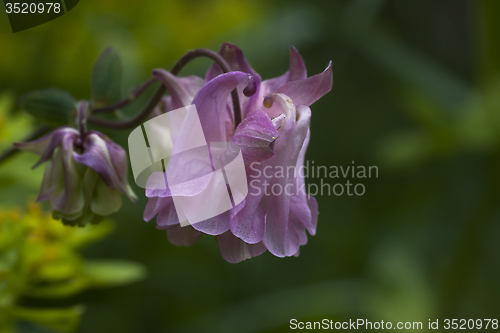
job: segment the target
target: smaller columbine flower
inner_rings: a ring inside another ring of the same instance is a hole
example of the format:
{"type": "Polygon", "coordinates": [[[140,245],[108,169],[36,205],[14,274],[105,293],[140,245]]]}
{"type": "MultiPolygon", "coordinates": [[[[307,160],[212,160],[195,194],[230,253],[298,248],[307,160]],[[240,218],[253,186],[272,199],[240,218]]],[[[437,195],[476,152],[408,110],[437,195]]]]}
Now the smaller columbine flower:
{"type": "Polygon", "coordinates": [[[118,211],[122,204],[122,192],[132,201],[136,202],[137,198],[128,184],[127,179],[127,158],[125,150],[103,134],[95,131],[88,131],[82,136],[78,130],[70,127],[60,127],[49,134],[33,142],[19,143],[13,144],[19,149],[31,152],[42,156],[33,168],[45,162],[46,168],[37,201],[48,201],[53,211],[54,218],[62,220],[64,224],[84,226],[88,223],[99,223],[103,217],[118,211]]]}

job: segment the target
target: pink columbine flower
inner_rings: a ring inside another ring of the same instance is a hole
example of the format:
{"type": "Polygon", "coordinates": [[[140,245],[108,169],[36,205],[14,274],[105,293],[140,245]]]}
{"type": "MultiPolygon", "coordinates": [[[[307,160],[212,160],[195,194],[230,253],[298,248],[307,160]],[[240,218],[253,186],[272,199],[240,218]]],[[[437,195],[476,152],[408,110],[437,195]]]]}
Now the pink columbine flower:
{"type": "Polygon", "coordinates": [[[227,262],[235,263],[261,254],[267,250],[277,257],[298,255],[299,247],[307,242],[307,232],[313,236],[316,232],[318,210],[317,201],[303,190],[304,178],[300,172],[286,173],[280,178],[261,171],[279,167],[285,170],[289,167],[302,168],[309,140],[311,111],[309,106],[331,90],[333,77],[330,63],[323,73],[308,78],[303,60],[295,48],[290,49],[290,69],[282,76],[264,81],[250,66],[239,48],[231,44],[223,44],[220,53],[230,66],[231,72],[223,74],[215,63],[208,71],[204,80],[195,76],[177,77],[164,70],[154,70],[154,74],[168,88],[170,95],[163,100],[167,112],[191,104],[195,104],[207,142],[227,142],[238,145],[242,152],[246,169],[248,183],[254,181],[245,200],[232,209],[211,219],[183,227],[179,223],[172,198],[168,191],[145,190],[149,199],[143,218],[148,221],[157,216],[157,228],[166,230],[168,239],[175,245],[191,245],[203,234],[216,235],[222,256],[227,262]],[[242,112],[242,122],[234,129],[234,117],[230,94],[236,87],[239,93],[242,112]],[[266,189],[274,185],[288,190],[276,195],[266,189]]]}
{"type": "Polygon", "coordinates": [[[138,200],[127,182],[127,158],[125,150],[103,134],[96,131],[87,131],[82,138],[80,132],[72,127],[60,127],[49,134],[33,142],[19,143],[13,144],[19,149],[31,152],[41,156],[40,160],[35,164],[34,168],[45,162],[45,172],[37,201],[48,201],[53,211],[54,218],[61,219],[65,224],[83,226],[89,223],[98,223],[104,217],[118,211],[122,204],[122,192],[132,201],[138,200]]]}

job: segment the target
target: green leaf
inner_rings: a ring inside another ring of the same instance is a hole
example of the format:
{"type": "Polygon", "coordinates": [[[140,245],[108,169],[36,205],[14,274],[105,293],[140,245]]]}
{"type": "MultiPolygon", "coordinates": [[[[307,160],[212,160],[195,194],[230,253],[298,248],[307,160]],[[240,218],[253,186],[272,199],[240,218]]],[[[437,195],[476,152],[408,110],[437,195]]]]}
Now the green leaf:
{"type": "Polygon", "coordinates": [[[92,287],[103,287],[125,285],[144,279],[146,276],[146,269],[140,264],[131,261],[121,260],[94,260],[86,263],[84,269],[92,287]]]}
{"type": "Polygon", "coordinates": [[[18,319],[26,320],[53,328],[63,332],[71,332],[76,329],[80,321],[81,316],[84,310],[82,306],[75,306],[70,308],[56,308],[52,309],[24,308],[18,307],[9,309],[10,314],[18,319]]]}
{"type": "Polygon", "coordinates": [[[28,296],[38,298],[60,298],[69,297],[75,295],[84,290],[88,288],[89,285],[87,279],[78,277],[72,279],[67,282],[54,284],[52,285],[40,287],[36,287],[25,291],[25,295],[28,296]]]}
{"type": "Polygon", "coordinates": [[[94,65],[92,73],[91,89],[92,91],[92,104],[94,107],[98,107],[110,104],[119,101],[122,95],[122,64],[121,59],[117,51],[112,48],[107,48],[102,53],[94,65]]]}
{"type": "Polygon", "coordinates": [[[77,269],[76,265],[79,263],[75,260],[57,260],[55,261],[49,261],[41,267],[37,273],[37,278],[38,278],[44,281],[60,281],[65,280],[72,277],[76,274],[77,269]]]}
{"type": "Polygon", "coordinates": [[[75,100],[70,94],[62,90],[53,88],[54,89],[48,89],[35,91],[28,93],[21,98],[20,103],[21,109],[22,109],[32,115],[39,120],[47,124],[55,126],[66,125],[69,123],[72,113],[75,109],[75,100]]]}

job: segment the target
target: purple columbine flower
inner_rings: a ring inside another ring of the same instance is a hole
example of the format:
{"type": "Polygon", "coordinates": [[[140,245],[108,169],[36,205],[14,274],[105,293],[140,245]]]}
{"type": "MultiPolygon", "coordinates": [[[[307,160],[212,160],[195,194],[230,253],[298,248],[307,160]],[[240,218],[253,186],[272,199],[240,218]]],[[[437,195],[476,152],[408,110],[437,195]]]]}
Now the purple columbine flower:
{"type": "Polygon", "coordinates": [[[80,132],[72,127],[60,127],[49,134],[33,142],[19,143],[13,144],[19,149],[31,152],[41,156],[40,160],[32,167],[34,168],[45,162],[46,168],[37,201],[48,201],[53,211],[54,218],[63,220],[63,224],[83,226],[89,223],[99,223],[102,218],[119,210],[122,204],[122,192],[132,201],[138,200],[127,182],[127,158],[125,150],[103,134],[95,131],[87,131],[82,138],[80,132]]]}
{"type": "Polygon", "coordinates": [[[333,78],[331,64],[320,74],[307,78],[306,68],[302,59],[296,49],[292,47],[290,51],[290,69],[282,76],[264,81],[250,66],[239,48],[231,44],[223,44],[220,53],[230,67],[231,72],[223,74],[219,66],[214,64],[206,74],[205,80],[195,76],[177,77],[164,70],[154,70],[154,74],[169,90],[170,96],[164,98],[163,105],[169,111],[191,104],[195,104],[207,142],[227,142],[237,144],[241,150],[246,168],[249,192],[245,200],[227,212],[208,220],[181,227],[174,206],[173,200],[168,191],[145,190],[149,199],[143,218],[148,221],[157,216],[157,228],[166,230],[168,238],[172,244],[189,246],[203,234],[216,235],[222,256],[227,262],[235,263],[261,254],[267,250],[279,257],[298,255],[299,247],[307,242],[306,230],[313,236],[316,232],[318,209],[316,200],[305,193],[303,173],[297,172],[286,172],[281,175],[275,173],[276,169],[289,170],[299,170],[303,166],[310,135],[309,129],[311,113],[309,106],[331,90],[333,78]],[[241,103],[242,121],[235,129],[233,108],[230,99],[230,92],[237,87],[241,103]],[[268,190],[274,187],[283,190],[278,194],[268,190]]]}

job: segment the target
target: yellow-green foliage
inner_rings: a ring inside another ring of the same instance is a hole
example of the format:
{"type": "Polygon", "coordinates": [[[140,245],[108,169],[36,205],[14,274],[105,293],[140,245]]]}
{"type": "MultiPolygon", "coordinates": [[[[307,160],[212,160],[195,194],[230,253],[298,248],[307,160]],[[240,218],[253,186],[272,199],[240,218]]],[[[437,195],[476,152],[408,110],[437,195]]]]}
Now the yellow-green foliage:
{"type": "Polygon", "coordinates": [[[141,265],[131,262],[119,260],[87,260],[78,252],[81,248],[102,238],[112,231],[112,224],[108,222],[84,228],[68,227],[51,218],[49,213],[42,211],[39,205],[30,204],[26,211],[14,210],[0,210],[0,332],[13,332],[17,320],[25,320],[51,327],[59,331],[70,332],[76,328],[83,310],[82,306],[67,308],[27,308],[20,305],[23,297],[44,298],[60,298],[74,295],[86,289],[113,286],[127,284],[143,278],[146,272],[141,265]]]}

